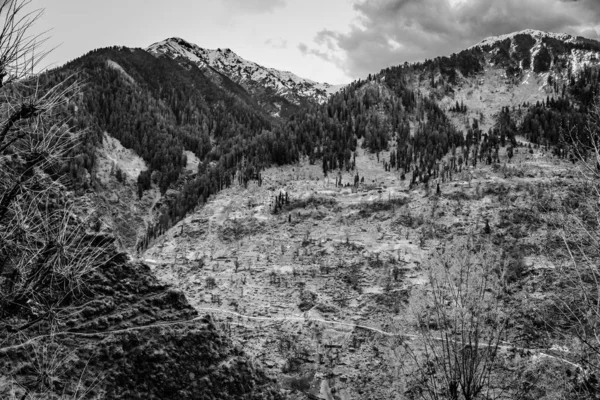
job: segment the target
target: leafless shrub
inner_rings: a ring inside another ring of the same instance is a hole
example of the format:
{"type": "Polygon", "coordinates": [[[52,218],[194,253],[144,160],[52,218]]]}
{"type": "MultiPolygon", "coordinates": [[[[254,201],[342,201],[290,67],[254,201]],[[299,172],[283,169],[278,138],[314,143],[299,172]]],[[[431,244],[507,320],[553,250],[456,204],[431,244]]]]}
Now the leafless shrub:
{"type": "Polygon", "coordinates": [[[573,183],[577,188],[578,193],[572,191],[563,196],[561,217],[557,224],[559,226],[563,244],[562,249],[556,249],[554,253],[557,266],[558,278],[557,290],[554,299],[557,311],[557,323],[553,325],[553,333],[563,335],[572,340],[566,340],[569,350],[577,354],[581,366],[576,372],[578,379],[573,380],[571,391],[588,398],[597,398],[600,394],[600,385],[597,380],[600,375],[600,146],[600,104],[597,103],[592,109],[587,123],[585,135],[577,135],[573,132],[569,132],[570,151],[575,154],[578,160],[578,174],[573,183]]]}
{"type": "Polygon", "coordinates": [[[34,341],[29,349],[30,357],[30,362],[21,364],[8,378],[11,384],[8,393],[1,393],[10,399],[31,400],[53,399],[60,400],[100,399],[100,394],[94,395],[94,391],[104,377],[98,375],[86,383],[88,377],[87,362],[78,380],[73,381],[69,375],[73,372],[72,367],[80,361],[75,353],[51,339],[44,341],[34,341]]]}
{"type": "Polygon", "coordinates": [[[9,0],[0,3],[0,20],[4,24],[0,29],[0,316],[19,315],[30,322],[11,330],[20,331],[31,325],[31,321],[48,321],[53,326],[76,297],[87,290],[86,280],[94,270],[111,258],[110,240],[87,233],[88,224],[79,217],[60,172],[67,160],[67,155],[78,144],[80,135],[69,128],[61,113],[72,97],[79,94],[82,85],[71,77],[49,88],[44,75],[33,72],[46,54],[39,46],[44,42],[43,36],[30,36],[30,29],[40,16],[42,11],[27,12],[28,1],[9,0]]]}
{"type": "Polygon", "coordinates": [[[505,311],[499,298],[501,283],[496,274],[492,273],[500,260],[487,244],[475,244],[470,240],[465,240],[447,246],[424,265],[429,279],[427,290],[413,297],[411,306],[420,335],[420,346],[408,349],[417,366],[417,378],[413,384],[412,391],[415,396],[427,399],[457,399],[471,400],[479,398],[495,398],[497,393],[493,381],[499,355],[500,344],[505,335],[509,314],[505,311]]]}

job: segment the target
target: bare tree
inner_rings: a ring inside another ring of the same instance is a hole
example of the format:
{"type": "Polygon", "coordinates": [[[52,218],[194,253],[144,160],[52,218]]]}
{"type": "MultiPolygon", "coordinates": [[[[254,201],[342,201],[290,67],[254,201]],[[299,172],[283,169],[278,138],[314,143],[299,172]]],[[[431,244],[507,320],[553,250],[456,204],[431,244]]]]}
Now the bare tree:
{"type": "Polygon", "coordinates": [[[41,11],[27,12],[28,1],[3,1],[0,6],[0,19],[3,23],[0,32],[0,318],[17,315],[27,323],[20,326],[4,323],[6,330],[10,332],[20,331],[41,320],[57,321],[63,308],[85,290],[85,277],[108,258],[107,243],[100,243],[87,233],[87,224],[78,216],[74,201],[67,188],[67,183],[61,176],[61,171],[68,162],[68,154],[77,146],[80,136],[69,128],[64,109],[73,97],[79,93],[81,86],[77,80],[70,78],[50,87],[46,74],[34,71],[46,54],[39,46],[45,41],[42,36],[30,35],[32,26],[41,15],[41,11]]]}
{"type": "Polygon", "coordinates": [[[73,313],[79,299],[88,292],[87,282],[96,268],[107,262],[115,253],[105,238],[94,235],[89,229],[62,174],[69,161],[69,156],[79,144],[80,135],[69,128],[66,107],[80,91],[81,84],[72,76],[54,85],[41,68],[41,62],[47,53],[42,46],[46,40],[45,34],[32,35],[32,28],[43,11],[28,11],[29,0],[0,0],[0,132],[0,343],[6,346],[22,343],[35,370],[33,381],[23,376],[9,376],[7,381],[15,386],[9,396],[22,399],[61,398],[78,399],[86,396],[90,388],[83,388],[81,379],[73,388],[69,385],[59,389],[55,384],[76,357],[58,342],[54,333],[62,327],[61,321],[73,313]],[[38,339],[31,339],[30,331],[36,329],[38,339]]]}
{"type": "Polygon", "coordinates": [[[556,249],[554,258],[558,275],[558,282],[554,300],[558,317],[556,323],[552,325],[552,333],[563,336],[565,345],[572,354],[576,354],[579,367],[569,373],[571,383],[570,392],[576,397],[600,398],[600,297],[600,103],[596,102],[589,112],[588,118],[584,132],[568,131],[562,144],[577,158],[576,175],[568,190],[563,192],[561,209],[556,223],[563,246],[556,249]]]}
{"type": "Polygon", "coordinates": [[[498,268],[501,261],[488,244],[473,244],[472,238],[449,244],[425,263],[429,281],[426,290],[412,299],[412,307],[421,339],[416,346],[407,347],[417,366],[418,377],[411,390],[413,395],[427,399],[471,400],[481,398],[493,398],[497,395],[492,383],[499,355],[500,344],[505,335],[509,314],[504,311],[500,297],[502,285],[498,277],[498,268]]]}

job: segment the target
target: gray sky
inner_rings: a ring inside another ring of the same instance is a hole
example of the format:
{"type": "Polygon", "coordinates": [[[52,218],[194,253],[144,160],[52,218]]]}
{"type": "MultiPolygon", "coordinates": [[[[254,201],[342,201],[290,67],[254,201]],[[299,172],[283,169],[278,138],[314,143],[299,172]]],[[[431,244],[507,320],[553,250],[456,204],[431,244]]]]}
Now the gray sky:
{"type": "Polygon", "coordinates": [[[206,48],[230,48],[242,57],[266,66],[291,71],[300,76],[322,82],[345,83],[392,65],[421,60],[462,50],[486,37],[529,28],[582,35],[596,39],[600,38],[600,0],[169,0],[105,0],[101,1],[83,0],[32,0],[30,7],[47,9],[36,28],[42,30],[51,29],[49,45],[58,47],[46,61],[51,64],[60,65],[93,49],[113,45],[144,47],[169,37],[177,36],[206,48]]]}

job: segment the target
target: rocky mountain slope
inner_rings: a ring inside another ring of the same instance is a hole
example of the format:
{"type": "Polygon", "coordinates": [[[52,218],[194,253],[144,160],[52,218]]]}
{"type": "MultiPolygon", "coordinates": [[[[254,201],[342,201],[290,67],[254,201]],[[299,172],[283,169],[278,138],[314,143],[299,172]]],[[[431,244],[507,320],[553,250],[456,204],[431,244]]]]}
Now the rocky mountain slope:
{"type": "MultiPolygon", "coordinates": [[[[580,86],[597,86],[597,72],[587,78],[581,73],[598,65],[598,42],[536,31],[525,31],[484,41],[454,56],[389,68],[332,96],[317,113],[300,114],[283,127],[303,138],[307,157],[292,165],[262,170],[260,182],[225,189],[158,239],[142,256],[161,280],[182,288],[196,309],[212,313],[223,322],[232,338],[267,365],[269,374],[302,398],[343,399],[371,399],[417,398],[423,384],[417,360],[424,348],[417,311],[429,294],[428,260],[439,256],[440,249],[471,237],[488,243],[504,263],[488,270],[501,275],[503,290],[497,294],[511,319],[498,362],[504,368],[492,384],[504,385],[506,397],[550,399],[558,392],[570,396],[583,390],[576,379],[567,380],[567,369],[578,367],[577,351],[562,339],[565,320],[552,317],[563,280],[558,271],[567,264],[558,223],[565,206],[573,213],[585,198],[577,184],[573,164],[562,151],[556,153],[550,140],[528,142],[530,127],[523,122],[530,111],[539,109],[545,118],[562,108],[579,116],[589,106],[576,95],[580,86]],[[565,95],[561,103],[549,99],[565,95]],[[528,376],[520,382],[515,376],[528,376]]],[[[432,323],[428,328],[439,336],[444,329],[432,323]]]]}
{"type": "Polygon", "coordinates": [[[288,113],[282,113],[282,108],[289,108],[288,102],[296,106],[306,105],[312,103],[324,103],[330,95],[338,91],[344,85],[332,85],[325,83],[319,83],[299,77],[291,72],[264,67],[254,62],[245,60],[229,49],[219,49],[215,50],[205,49],[179,38],[170,38],[163,41],[153,44],[146,49],[153,54],[162,54],[175,59],[184,59],[194,63],[203,69],[218,75],[223,75],[242,86],[250,93],[258,98],[262,104],[270,109],[273,115],[280,116],[288,113]]]}
{"type": "Polygon", "coordinates": [[[267,373],[296,393],[323,399],[380,399],[413,398],[407,390],[417,383],[416,367],[405,347],[419,349],[419,327],[414,324],[414,302],[427,291],[427,273],[422,266],[445,244],[473,234],[482,236],[488,220],[495,251],[506,255],[507,279],[520,313],[515,317],[507,348],[538,348],[521,360],[524,373],[533,374],[530,390],[540,390],[538,398],[552,398],[552,385],[541,388],[539,381],[563,372],[561,364],[551,357],[568,357],[552,350],[536,328],[545,314],[549,296],[543,283],[553,274],[556,247],[549,251],[557,232],[550,229],[551,214],[539,214],[543,200],[536,196],[543,187],[566,184],[573,179],[570,163],[556,159],[542,149],[531,152],[526,147],[518,148],[511,163],[504,149],[500,152],[501,164],[465,168],[446,183],[440,183],[440,195],[435,195],[435,185],[410,188],[410,179],[403,181],[396,171],[384,171],[383,162],[390,154],[382,151],[380,163],[375,156],[359,149],[356,165],[365,182],[357,188],[336,186],[336,181],[353,182],[353,172],[324,179],[321,168],[307,162],[264,171],[262,184],[227,189],[210,200],[205,207],[180,222],[143,255],[160,280],[181,288],[199,312],[210,312],[226,326],[231,337],[267,366],[267,373]],[[275,198],[284,192],[290,203],[274,214],[275,198]],[[538,309],[534,318],[530,312],[538,309]]]}
{"type": "Polygon", "coordinates": [[[485,39],[470,48],[449,57],[441,57],[421,63],[382,70],[382,77],[398,68],[405,77],[409,85],[427,95],[432,95],[453,119],[456,125],[462,128],[474,119],[478,119],[485,132],[492,127],[493,117],[503,107],[517,107],[526,103],[534,104],[549,97],[559,97],[565,94],[564,87],[586,68],[594,67],[600,64],[600,43],[590,39],[563,34],[531,30],[526,30],[504,35],[485,39]],[[466,111],[461,112],[450,111],[458,104],[466,105],[466,111]]]}
{"type": "Polygon", "coordinates": [[[125,247],[141,257],[135,263],[119,253],[95,272],[85,297],[74,299],[67,315],[38,324],[36,303],[27,305],[32,313],[8,315],[1,353],[9,355],[0,364],[0,395],[19,398],[35,392],[77,394],[82,386],[89,394],[114,398],[281,398],[273,379],[300,398],[349,399],[414,397],[420,386],[413,356],[422,350],[412,307],[427,294],[428,276],[423,266],[445,245],[474,235],[488,239],[496,254],[502,254],[503,307],[515,314],[502,348],[506,370],[528,373],[554,383],[526,382],[528,398],[551,398],[552,391],[571,387],[551,379],[576,361],[571,351],[561,351],[559,338],[540,335],[544,315],[552,313],[547,287],[561,287],[552,271],[563,261],[556,220],[562,199],[547,192],[549,187],[562,187],[574,209],[584,210],[566,150],[554,157],[549,133],[533,140],[529,126],[520,123],[533,108],[547,121],[551,111],[585,113],[587,104],[573,96],[573,90],[598,84],[597,73],[580,80],[581,72],[598,63],[599,44],[594,41],[532,30],[486,40],[454,56],[385,69],[334,94],[335,89],[248,62],[227,50],[205,50],[175,38],[142,49],[102,48],[45,75],[50,83],[75,74],[86,80],[88,90],[60,111],[72,115],[73,128],[88,128],[87,139],[63,168],[77,184],[86,212],[97,212],[102,220],[89,239],[107,239],[114,230],[125,247]],[[502,130],[486,136],[487,129],[502,126],[502,130]],[[167,283],[184,292],[188,302],[167,283]],[[571,100],[550,101],[551,95],[571,100]]]}

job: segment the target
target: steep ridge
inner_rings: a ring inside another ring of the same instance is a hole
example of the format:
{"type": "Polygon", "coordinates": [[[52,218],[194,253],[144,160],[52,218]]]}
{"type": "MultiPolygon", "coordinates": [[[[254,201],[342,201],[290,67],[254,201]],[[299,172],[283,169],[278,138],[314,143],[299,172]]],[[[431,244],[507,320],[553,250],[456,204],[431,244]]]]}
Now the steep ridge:
{"type": "Polygon", "coordinates": [[[251,93],[259,98],[264,106],[276,107],[272,114],[282,116],[286,113],[282,108],[290,108],[290,104],[297,106],[325,102],[330,95],[338,91],[344,85],[332,85],[325,83],[319,83],[299,77],[291,72],[268,68],[244,59],[229,49],[208,50],[179,38],[170,38],[163,41],[153,44],[146,49],[153,54],[163,54],[175,59],[189,60],[204,69],[208,69],[225,76],[242,86],[251,93]]]}

